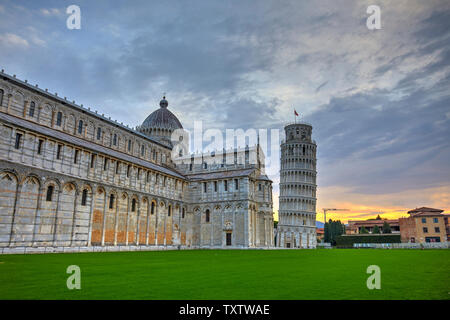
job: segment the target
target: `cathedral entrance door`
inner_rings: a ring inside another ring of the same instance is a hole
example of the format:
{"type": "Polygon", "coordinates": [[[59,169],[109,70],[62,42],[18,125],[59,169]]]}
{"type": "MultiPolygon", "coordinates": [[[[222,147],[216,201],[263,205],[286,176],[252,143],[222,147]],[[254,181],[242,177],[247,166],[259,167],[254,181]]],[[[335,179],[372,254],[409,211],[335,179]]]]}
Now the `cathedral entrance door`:
{"type": "Polygon", "coordinates": [[[226,235],[226,244],[227,246],[231,246],[232,244],[232,234],[231,232],[227,232],[226,235]]]}

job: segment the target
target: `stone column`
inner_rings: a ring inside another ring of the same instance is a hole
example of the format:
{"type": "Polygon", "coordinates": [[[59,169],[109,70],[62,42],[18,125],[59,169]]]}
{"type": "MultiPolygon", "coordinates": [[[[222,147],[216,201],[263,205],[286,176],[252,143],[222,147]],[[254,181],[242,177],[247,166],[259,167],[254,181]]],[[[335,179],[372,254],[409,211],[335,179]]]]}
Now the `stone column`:
{"type": "Polygon", "coordinates": [[[163,228],[164,232],[164,238],[163,243],[165,247],[166,245],[166,229],[167,219],[168,209],[168,205],[167,203],[164,207],[164,209],[165,207],[167,212],[164,212],[164,221],[163,225],[164,229],[163,228]]]}
{"type": "Polygon", "coordinates": [[[90,205],[89,222],[90,220],[89,226],[88,237],[88,241],[87,246],[89,247],[93,244],[91,243],[92,233],[93,219],[94,201],[94,194],[96,187],[97,186],[93,185],[91,187],[91,198],[90,205]]]}
{"type": "Polygon", "coordinates": [[[61,187],[58,187],[57,197],[57,201],[56,206],[54,223],[53,238],[53,246],[55,246],[56,242],[57,227],[58,221],[58,216],[60,201],[63,185],[59,186],[61,187]]]}
{"type": "Polygon", "coordinates": [[[108,193],[105,188],[104,193],[105,191],[104,201],[103,212],[102,231],[101,242],[101,246],[104,246],[105,244],[105,236],[106,220],[106,216],[109,209],[108,202],[108,193]]]}
{"type": "Polygon", "coordinates": [[[152,203],[151,200],[147,199],[147,213],[146,230],[146,234],[145,239],[146,237],[146,243],[144,244],[148,245],[149,239],[149,227],[150,221],[151,207],[152,203]]]}
{"type": "Polygon", "coordinates": [[[45,189],[41,180],[40,182],[41,184],[39,188],[39,193],[37,203],[37,207],[35,211],[35,215],[33,223],[33,231],[32,238],[31,243],[32,241],[32,246],[35,246],[35,236],[37,231],[38,233],[39,225],[38,223],[37,225],[37,220],[39,212],[41,205],[43,195],[45,191],[45,189]]]}
{"type": "Polygon", "coordinates": [[[136,225],[135,242],[138,247],[140,238],[139,236],[140,228],[140,223],[141,205],[141,200],[140,198],[137,204],[138,209],[136,219],[136,225]]]}
{"type": "Polygon", "coordinates": [[[8,247],[11,247],[12,238],[14,234],[14,227],[16,214],[17,208],[18,199],[20,198],[21,193],[22,183],[19,183],[19,177],[17,177],[16,190],[13,210],[10,230],[9,237],[9,242],[8,247]]]}
{"type": "Polygon", "coordinates": [[[130,205],[131,197],[134,195],[128,195],[127,200],[127,211],[126,226],[126,230],[125,245],[128,246],[128,239],[129,223],[129,219],[130,205]]]}
{"type": "Polygon", "coordinates": [[[74,205],[74,210],[72,220],[72,226],[71,235],[70,246],[72,246],[74,238],[75,224],[77,208],[77,201],[79,197],[79,190],[75,190],[74,205]]]}
{"type": "Polygon", "coordinates": [[[120,207],[119,204],[120,195],[118,192],[115,196],[115,209],[116,207],[115,213],[114,230],[114,246],[117,246],[117,242],[118,224],[118,220],[120,207]]]}
{"type": "Polygon", "coordinates": [[[155,226],[154,230],[155,234],[155,246],[159,245],[158,244],[158,224],[159,206],[159,201],[157,198],[155,206],[155,213],[154,211],[155,217],[155,226]]]}

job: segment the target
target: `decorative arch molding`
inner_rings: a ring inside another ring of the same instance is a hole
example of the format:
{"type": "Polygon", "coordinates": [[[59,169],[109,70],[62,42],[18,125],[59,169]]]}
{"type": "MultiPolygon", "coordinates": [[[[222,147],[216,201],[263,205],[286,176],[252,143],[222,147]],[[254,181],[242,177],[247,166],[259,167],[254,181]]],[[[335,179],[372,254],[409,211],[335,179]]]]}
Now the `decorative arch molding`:
{"type": "Polygon", "coordinates": [[[23,185],[26,183],[30,182],[38,185],[39,191],[42,186],[42,183],[38,176],[34,175],[29,175],[25,177],[20,184],[23,185]]]}
{"type": "Polygon", "coordinates": [[[11,94],[12,94],[13,90],[13,87],[9,85],[6,83],[2,82],[1,84],[0,82],[0,90],[1,88],[4,92],[5,96],[11,94]]]}
{"type": "Polygon", "coordinates": [[[122,191],[120,194],[120,199],[125,200],[129,198],[129,196],[127,192],[122,191]]]}
{"type": "Polygon", "coordinates": [[[62,184],[60,179],[54,176],[48,176],[46,177],[42,177],[43,185],[45,187],[49,185],[49,184],[53,184],[59,188],[57,189],[61,189],[61,186],[62,184]]]}
{"type": "Polygon", "coordinates": [[[12,92],[11,93],[13,97],[13,98],[17,103],[21,104],[25,101],[26,97],[26,93],[20,89],[14,88],[12,92]]]}
{"type": "Polygon", "coordinates": [[[21,174],[16,171],[17,170],[11,169],[4,169],[0,171],[0,176],[7,174],[14,177],[14,178],[18,184],[23,183],[26,177],[21,177],[21,174]]]}
{"type": "Polygon", "coordinates": [[[67,186],[72,186],[75,190],[76,193],[78,193],[82,191],[78,184],[75,180],[70,180],[62,183],[63,187],[63,189],[67,186]]]}
{"type": "Polygon", "coordinates": [[[33,178],[37,180],[41,186],[42,184],[43,186],[44,178],[35,173],[30,172],[28,173],[20,173],[21,179],[20,183],[22,184],[23,183],[29,178],[33,178]]]}
{"type": "Polygon", "coordinates": [[[95,193],[102,194],[106,194],[106,190],[105,187],[104,187],[100,185],[98,185],[97,187],[96,185],[95,192],[95,193]]]}
{"type": "Polygon", "coordinates": [[[139,194],[133,193],[130,197],[130,199],[137,199],[135,200],[139,203],[141,200],[141,196],[139,194]]]}

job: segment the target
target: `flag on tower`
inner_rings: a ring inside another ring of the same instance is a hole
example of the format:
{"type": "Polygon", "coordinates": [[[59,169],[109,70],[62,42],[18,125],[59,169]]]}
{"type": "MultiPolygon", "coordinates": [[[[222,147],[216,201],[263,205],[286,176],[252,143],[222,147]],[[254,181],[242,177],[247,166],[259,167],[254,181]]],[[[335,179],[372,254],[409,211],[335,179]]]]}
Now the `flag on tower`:
{"type": "Polygon", "coordinates": [[[295,116],[298,116],[299,115],[294,108],[294,112],[295,116]]]}

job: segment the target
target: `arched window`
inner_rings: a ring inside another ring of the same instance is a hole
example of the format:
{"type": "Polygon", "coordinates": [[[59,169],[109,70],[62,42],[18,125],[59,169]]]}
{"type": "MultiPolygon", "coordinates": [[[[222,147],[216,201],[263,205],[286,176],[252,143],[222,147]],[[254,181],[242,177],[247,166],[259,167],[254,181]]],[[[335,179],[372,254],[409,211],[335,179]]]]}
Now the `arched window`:
{"type": "Polygon", "coordinates": [[[208,222],[206,223],[210,222],[210,211],[208,208],[205,213],[205,222],[208,222]]]}
{"type": "Polygon", "coordinates": [[[169,205],[168,210],[168,216],[171,216],[172,207],[173,206],[169,205]]]}
{"type": "Polygon", "coordinates": [[[56,124],[57,126],[61,126],[62,122],[62,112],[58,112],[57,115],[57,119],[56,124]]]}
{"type": "Polygon", "coordinates": [[[114,202],[115,198],[114,194],[112,194],[110,195],[109,204],[109,209],[113,209],[114,205],[114,202]]]}
{"type": "Polygon", "coordinates": [[[82,134],[83,126],[83,121],[81,120],[79,120],[78,125],[78,134],[82,134]]]}
{"type": "Polygon", "coordinates": [[[152,202],[151,205],[151,214],[153,215],[155,212],[155,202],[152,202]]]}
{"type": "Polygon", "coordinates": [[[113,145],[116,146],[117,144],[117,134],[114,134],[113,137],[113,145]]]}
{"type": "Polygon", "coordinates": [[[53,192],[54,190],[54,186],[50,185],[49,187],[48,185],[46,197],[46,201],[52,201],[53,192]]]}
{"type": "Polygon", "coordinates": [[[4,105],[3,104],[3,102],[4,90],[0,89],[0,106],[4,105]]]}
{"type": "Polygon", "coordinates": [[[87,195],[88,191],[87,189],[84,189],[82,193],[82,197],[81,204],[82,206],[86,206],[87,199],[87,195]]]}
{"type": "Polygon", "coordinates": [[[101,129],[100,127],[98,128],[97,129],[97,140],[100,140],[101,136],[101,132],[102,134],[101,129]]]}
{"type": "Polygon", "coordinates": [[[185,216],[185,208],[182,208],[182,217],[184,220],[185,216]]]}
{"type": "Polygon", "coordinates": [[[136,211],[136,199],[132,199],[132,202],[131,211],[134,212],[136,211]]]}
{"type": "Polygon", "coordinates": [[[35,107],[35,103],[33,102],[31,102],[29,111],[29,115],[30,117],[34,117],[35,107]]]}

